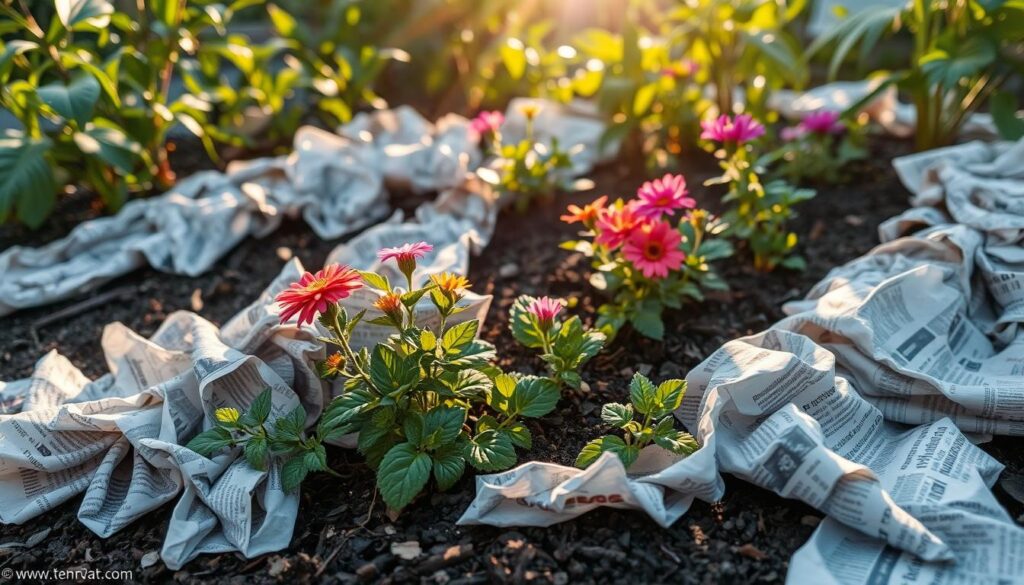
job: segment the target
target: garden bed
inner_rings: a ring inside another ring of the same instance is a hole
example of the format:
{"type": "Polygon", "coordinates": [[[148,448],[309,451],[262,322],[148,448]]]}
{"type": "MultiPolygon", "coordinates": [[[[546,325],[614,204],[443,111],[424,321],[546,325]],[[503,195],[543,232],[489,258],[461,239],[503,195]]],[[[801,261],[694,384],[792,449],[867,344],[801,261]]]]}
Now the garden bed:
{"type": "MultiPolygon", "coordinates": [[[[641,513],[605,509],[550,528],[503,529],[454,525],[476,493],[470,473],[447,493],[427,492],[396,519],[389,518],[379,497],[374,504],[374,476],[355,451],[329,450],[330,466],[350,479],[339,481],[322,474],[305,485],[294,537],[288,550],[250,560],[234,554],[202,556],[174,574],[160,562],[142,568],[162,546],[170,505],[103,541],[75,520],[80,497],[22,526],[0,526],[0,543],[40,540],[28,549],[0,550],[0,567],[42,568],[53,559],[60,559],[61,568],[134,569],[136,580],[185,580],[193,576],[219,582],[300,582],[324,579],[441,583],[516,582],[783,582],[789,558],[808,538],[822,515],[808,506],[729,477],[721,504],[698,502],[670,529],[662,529],[641,513]],[[414,549],[413,542],[423,551],[417,558],[403,559],[401,553],[414,549]]],[[[806,272],[754,273],[743,251],[720,267],[732,290],[668,315],[664,343],[625,333],[583,371],[591,393],[566,396],[553,414],[530,422],[535,446],[519,458],[571,465],[583,443],[606,431],[599,418],[601,403],[626,398],[628,380],[636,369],[656,379],[681,376],[729,339],[763,330],[782,317],[781,304],[800,297],[831,268],[859,256],[877,243],[877,224],[906,208],[907,195],[891,168],[890,159],[909,150],[902,142],[878,141],[869,160],[852,166],[846,184],[822,188],[817,198],[801,206],[794,227],[803,240],[800,253],[809,261],[806,272]]],[[[252,301],[293,254],[308,267],[318,267],[338,241],[320,241],[301,221],[293,220],[265,240],[246,240],[205,275],[191,278],[144,269],[110,283],[86,299],[21,312],[0,320],[0,379],[11,380],[29,375],[36,358],[56,348],[92,378],[107,370],[99,345],[102,328],[116,320],[150,336],[167,315],[176,310],[193,310],[219,324],[252,301]]],[[[505,320],[513,299],[520,294],[545,294],[577,299],[573,312],[588,320],[601,301],[586,281],[589,268],[583,256],[559,249],[557,243],[572,237],[576,229],[557,220],[566,204],[586,202],[601,193],[628,196],[647,175],[637,164],[611,164],[593,173],[597,191],[560,197],[523,215],[507,212],[500,217],[494,239],[480,257],[473,259],[469,276],[475,291],[495,295],[482,335],[498,346],[505,369],[538,370],[537,359],[514,343],[505,320]]],[[[87,205],[73,199],[63,202],[75,213],[59,213],[40,233],[0,232],[0,250],[17,242],[35,245],[63,235],[73,222],[92,214],[87,205]]],[[[682,169],[699,204],[715,209],[718,195],[698,185],[718,170],[711,157],[693,156],[682,169]]],[[[1015,473],[1024,468],[1024,458],[1004,436],[985,447],[1015,473]]],[[[1016,518],[1024,508],[999,488],[995,494],[1016,518]]],[[[422,199],[407,195],[395,204],[411,209],[422,199]]]]}

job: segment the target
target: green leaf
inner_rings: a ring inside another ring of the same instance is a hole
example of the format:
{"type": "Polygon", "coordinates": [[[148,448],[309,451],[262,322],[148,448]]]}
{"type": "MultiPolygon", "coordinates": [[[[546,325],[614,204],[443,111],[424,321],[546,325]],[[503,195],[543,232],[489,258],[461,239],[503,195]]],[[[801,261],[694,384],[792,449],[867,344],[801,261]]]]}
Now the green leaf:
{"type": "Polygon", "coordinates": [[[0,139],[0,222],[4,221],[10,212],[12,206],[16,208],[18,219],[32,228],[39,227],[50,212],[54,204],[57,187],[50,166],[45,157],[52,145],[51,141],[46,137],[34,139],[23,136],[15,136],[0,139]]]}
{"type": "Polygon", "coordinates": [[[405,359],[401,358],[393,348],[382,344],[377,344],[373,351],[370,364],[370,376],[374,385],[378,390],[387,395],[395,395],[403,392],[419,381],[420,371],[417,365],[408,363],[405,359]]]}
{"type": "Polygon", "coordinates": [[[95,156],[107,164],[114,167],[123,173],[131,173],[141,159],[143,152],[141,145],[130,139],[119,129],[112,127],[101,127],[89,124],[85,131],[75,133],[73,138],[77,146],[83,153],[95,156]]]}
{"type": "Polygon", "coordinates": [[[609,435],[592,440],[583,447],[575,462],[576,467],[585,468],[594,462],[606,451],[615,453],[619,457],[627,471],[639,454],[639,449],[631,445],[627,445],[621,437],[609,435]]]}
{"type": "Polygon", "coordinates": [[[422,349],[426,351],[433,351],[436,347],[437,341],[436,336],[430,329],[425,329],[421,331],[420,338],[420,344],[422,349]]]}
{"type": "Polygon", "coordinates": [[[327,470],[326,451],[324,445],[320,444],[316,444],[309,450],[303,456],[305,466],[308,472],[319,471],[327,470]]]}
{"type": "Polygon", "coordinates": [[[662,340],[664,336],[664,324],[660,316],[660,312],[647,309],[638,311],[630,316],[629,321],[638,332],[647,337],[657,340],[662,340]]]}
{"type": "Polygon", "coordinates": [[[633,405],[616,403],[610,403],[603,406],[601,413],[601,418],[605,423],[618,428],[624,428],[633,418],[633,405]]]}
{"type": "Polygon", "coordinates": [[[1018,101],[1012,92],[1001,90],[993,95],[989,102],[992,116],[1001,138],[1005,140],[1015,141],[1024,136],[1024,119],[1018,116],[1018,101]]]}
{"type": "Polygon", "coordinates": [[[504,429],[505,432],[509,437],[512,443],[517,447],[528,449],[532,448],[532,434],[525,424],[517,421],[504,429]]]}
{"type": "Polygon", "coordinates": [[[423,429],[424,436],[431,439],[430,448],[454,443],[461,433],[467,414],[466,410],[462,408],[439,406],[429,411],[424,418],[423,429]]]}
{"type": "Polygon", "coordinates": [[[518,80],[522,78],[525,72],[527,62],[525,52],[525,47],[522,42],[514,38],[509,38],[506,42],[501,45],[499,49],[499,53],[510,77],[514,80],[518,80]]]}
{"type": "Polygon", "coordinates": [[[512,466],[516,463],[516,456],[510,435],[493,430],[487,430],[477,435],[470,440],[468,447],[468,459],[473,466],[481,471],[490,472],[502,470],[512,466]]]}
{"type": "Polygon", "coordinates": [[[264,423],[268,418],[271,410],[272,400],[272,391],[269,387],[264,390],[254,399],[249,408],[248,413],[260,424],[264,423]]]}
{"type": "Polygon", "coordinates": [[[524,376],[518,380],[510,399],[510,411],[516,415],[528,417],[539,417],[550,413],[555,407],[560,397],[558,386],[549,378],[533,376],[524,376]]]}
{"type": "Polygon", "coordinates": [[[452,487],[464,474],[466,462],[460,448],[456,445],[452,445],[445,448],[440,449],[433,454],[433,474],[440,490],[444,491],[452,487]]]}
{"type": "Polygon", "coordinates": [[[418,447],[423,446],[425,436],[423,415],[417,412],[409,412],[406,416],[403,422],[402,427],[403,432],[406,439],[409,443],[418,447]]]}
{"type": "Polygon", "coordinates": [[[964,40],[958,39],[946,49],[936,49],[921,57],[919,63],[920,68],[932,83],[942,83],[948,87],[954,87],[961,79],[969,79],[978,74],[995,61],[998,55],[998,50],[996,45],[992,40],[980,35],[974,35],[964,40]]]}
{"type": "Polygon", "coordinates": [[[673,419],[671,416],[667,416],[659,422],[654,431],[654,439],[655,443],[663,448],[678,454],[690,454],[697,450],[699,446],[694,438],[688,433],[674,430],[673,419]]]}
{"type": "Polygon", "coordinates": [[[84,126],[91,118],[97,101],[100,95],[101,89],[99,82],[92,75],[85,74],[77,76],[68,86],[58,81],[38,88],[36,92],[42,102],[51,108],[64,119],[74,121],[80,126],[84,126]]]}
{"type": "Polygon", "coordinates": [[[292,492],[299,487],[309,473],[305,462],[304,457],[296,457],[289,460],[283,465],[281,470],[282,486],[286,492],[292,492]]]}
{"type": "Polygon", "coordinates": [[[644,115],[648,110],[653,102],[656,95],[658,85],[656,82],[647,84],[639,88],[636,93],[634,98],[632,107],[633,115],[639,117],[644,115]]]}
{"type": "Polygon", "coordinates": [[[510,309],[509,320],[511,332],[517,341],[528,348],[542,348],[544,344],[544,336],[539,328],[536,317],[529,312],[528,308],[537,299],[527,295],[521,295],[515,299],[510,309]]]}
{"type": "Polygon", "coordinates": [[[377,472],[378,484],[382,496],[388,507],[394,510],[400,510],[410,503],[413,499],[424,487],[429,479],[432,467],[432,461],[429,455],[418,452],[416,448],[409,443],[401,443],[391,448],[384,457],[377,472]]]}
{"type": "Polygon", "coordinates": [[[657,387],[654,397],[654,407],[651,412],[652,416],[659,418],[673,412],[678,409],[685,395],[687,384],[685,380],[675,379],[671,379],[663,382],[657,387]]]}
{"type": "Polygon", "coordinates": [[[109,21],[110,15],[114,13],[114,6],[106,0],[55,0],[55,5],[58,18],[67,30],[77,30],[85,28],[101,28],[106,26],[109,21]]]}
{"type": "Polygon", "coordinates": [[[638,372],[636,372],[630,383],[630,399],[636,411],[641,414],[648,415],[656,408],[656,399],[655,397],[656,389],[652,382],[645,376],[638,372]]]}
{"type": "Polygon", "coordinates": [[[357,271],[363,279],[370,287],[387,292],[391,291],[391,286],[386,276],[367,271],[357,271]]]}
{"type": "Polygon", "coordinates": [[[442,382],[451,393],[461,398],[471,399],[482,396],[486,396],[492,389],[493,383],[489,377],[484,373],[474,369],[460,369],[456,374],[449,373],[444,376],[442,382]]]}
{"type": "Polygon", "coordinates": [[[231,445],[233,441],[230,431],[221,427],[214,427],[195,436],[185,447],[201,455],[207,457],[220,450],[231,445]]]}
{"type": "Polygon", "coordinates": [[[262,436],[253,436],[245,443],[244,454],[247,462],[252,469],[262,470],[266,470],[266,461],[269,449],[267,439],[262,436]]]}
{"type": "Polygon", "coordinates": [[[478,322],[474,319],[453,325],[442,335],[441,346],[446,351],[459,350],[473,342],[475,338],[478,328],[478,322]]]}

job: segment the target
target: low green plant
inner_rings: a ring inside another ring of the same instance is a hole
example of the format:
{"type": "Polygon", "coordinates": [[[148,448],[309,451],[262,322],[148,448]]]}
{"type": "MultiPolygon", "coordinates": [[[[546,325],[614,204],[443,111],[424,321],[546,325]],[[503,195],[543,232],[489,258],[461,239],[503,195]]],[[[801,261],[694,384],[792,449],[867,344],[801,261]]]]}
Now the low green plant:
{"type": "Polygon", "coordinates": [[[678,379],[667,380],[656,386],[644,375],[636,373],[630,383],[630,404],[611,403],[604,405],[601,412],[603,422],[623,432],[623,436],[606,435],[588,442],[582,449],[575,462],[576,467],[587,468],[605,452],[613,452],[627,469],[635,462],[644,448],[653,444],[679,455],[688,455],[700,448],[695,439],[688,433],[675,429],[673,412],[679,408],[686,391],[686,381],[678,379]]]}
{"type": "Polygon", "coordinates": [[[993,119],[1005,137],[1014,139],[1024,135],[1024,122],[1015,116],[1018,104],[1012,93],[999,91],[1012,79],[1020,79],[1024,70],[1024,3],[1013,0],[912,0],[901,7],[881,8],[860,11],[846,18],[817,38],[807,51],[811,58],[830,46],[835,46],[829,65],[829,78],[835,78],[853,50],[857,48],[860,62],[866,62],[883,38],[906,32],[912,36],[913,44],[902,67],[895,70],[875,72],[876,89],[849,110],[856,111],[880,92],[893,85],[910,97],[916,112],[915,144],[919,151],[951,144],[970,115],[990,103],[993,119]]]}
{"type": "Polygon", "coordinates": [[[864,159],[867,155],[866,138],[863,125],[841,119],[837,112],[822,111],[809,114],[796,125],[784,128],[780,132],[782,144],[763,158],[760,164],[771,168],[772,174],[784,178],[792,184],[800,184],[808,180],[834,183],[843,178],[844,167],[851,162],[864,159]]]}
{"type": "MultiPolygon", "coordinates": [[[[578,333],[583,359],[560,361],[567,346],[552,339],[552,356],[545,358],[559,378],[505,373],[495,366],[495,346],[476,337],[480,323],[474,319],[455,322],[451,319],[465,309],[460,303],[469,284],[464,277],[446,273],[433,276],[424,287],[396,288],[381,274],[331,265],[315,275],[307,274],[278,297],[284,321],[298,315],[300,324],[318,314],[319,325],[329,333],[320,340],[339,349],[317,366],[323,378],[339,381],[344,391],[327,406],[314,429],[304,430],[305,413],[299,409],[269,424],[267,398],[259,397],[245,414],[218,410],[216,426],[196,436],[188,445],[205,456],[226,448],[243,446],[245,458],[256,467],[265,467],[274,457],[282,466],[283,485],[288,491],[296,488],[310,472],[327,470],[323,443],[356,433],[358,450],[377,473],[377,485],[388,507],[400,511],[433,480],[441,491],[449,488],[461,478],[468,466],[486,472],[500,471],[517,463],[516,448],[530,448],[533,436],[523,420],[551,413],[560,398],[560,383],[577,382],[576,368],[600,348],[599,335],[578,333]],[[365,316],[365,311],[350,316],[338,302],[363,285],[373,289],[379,298],[373,306],[380,314],[366,322],[393,328],[390,337],[359,351],[352,350],[351,337],[365,316]],[[439,324],[432,328],[417,322],[414,306],[426,296],[438,313],[439,324]],[[328,303],[321,313],[321,299],[328,303]]],[[[415,259],[431,249],[423,243],[382,251],[382,258],[394,258],[410,284],[415,259]]],[[[547,335],[575,336],[574,320],[547,329],[547,335]]]]}
{"type": "Polygon", "coordinates": [[[727,185],[728,191],[721,201],[730,205],[723,217],[729,226],[729,235],[746,242],[753,256],[754,268],[759,271],[771,271],[780,266],[796,270],[803,270],[806,264],[803,258],[794,253],[799,237],[787,228],[787,222],[795,216],[794,206],[815,196],[815,190],[797,188],[783,180],[772,180],[764,184],[759,177],[767,172],[754,154],[754,142],[764,134],[765,128],[748,114],[734,117],[724,116],[703,122],[703,138],[716,146],[715,154],[723,171],[723,175],[705,181],[705,185],[727,185]]]}
{"type": "Polygon", "coordinates": [[[534,122],[540,106],[529,104],[522,108],[526,123],[526,131],[523,139],[514,143],[504,143],[502,135],[497,129],[487,134],[491,141],[484,148],[497,156],[493,165],[478,168],[477,174],[484,181],[492,185],[502,194],[510,198],[518,212],[524,212],[535,199],[553,196],[559,190],[569,190],[574,187],[566,171],[572,167],[570,152],[561,149],[556,137],[546,144],[534,139],[534,122]]]}
{"type": "Polygon", "coordinates": [[[509,318],[511,331],[518,342],[527,348],[541,350],[541,358],[548,366],[551,378],[561,384],[574,389],[581,389],[583,382],[580,371],[584,364],[598,354],[604,346],[606,337],[603,333],[585,328],[578,316],[572,316],[563,321],[557,318],[564,302],[546,297],[536,298],[523,294],[515,300],[511,308],[509,318]]]}

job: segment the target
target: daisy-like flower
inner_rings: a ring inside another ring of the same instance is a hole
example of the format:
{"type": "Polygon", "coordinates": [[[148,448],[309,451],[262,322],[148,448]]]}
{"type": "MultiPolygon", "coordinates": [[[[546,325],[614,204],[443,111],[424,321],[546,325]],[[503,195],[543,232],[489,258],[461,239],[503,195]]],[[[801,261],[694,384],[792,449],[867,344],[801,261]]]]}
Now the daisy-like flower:
{"type": "Polygon", "coordinates": [[[277,295],[275,299],[282,308],[280,319],[282,324],[298,314],[298,324],[312,323],[317,313],[325,313],[330,306],[347,297],[362,286],[360,274],[348,266],[332,264],[313,274],[306,271],[299,280],[277,295]]]}
{"type": "Polygon", "coordinates": [[[545,296],[533,300],[526,310],[537,319],[538,326],[545,334],[553,326],[555,318],[561,311],[563,307],[563,301],[559,299],[555,299],[545,296]]]}
{"type": "Polygon", "coordinates": [[[541,108],[541,106],[537,103],[526,103],[520,107],[520,112],[525,116],[528,121],[532,121],[538,114],[541,108]]]}
{"type": "Polygon", "coordinates": [[[666,174],[663,178],[645,182],[637,191],[638,201],[635,206],[635,211],[638,216],[648,220],[658,220],[664,215],[670,215],[680,209],[693,209],[696,205],[696,201],[688,195],[685,178],[681,175],[666,174]]]}
{"type": "Polygon", "coordinates": [[[801,128],[807,132],[818,134],[839,134],[845,131],[845,125],[840,121],[840,113],[829,110],[820,110],[809,114],[803,118],[799,126],[801,128]]]}
{"type": "Polygon", "coordinates": [[[450,298],[455,298],[460,296],[471,286],[466,277],[449,272],[432,275],[431,280],[438,288],[450,298]]]}
{"type": "Polygon", "coordinates": [[[560,216],[561,221],[570,224],[578,222],[582,223],[588,228],[592,228],[604,209],[607,200],[607,196],[602,196],[592,202],[582,207],[572,204],[567,207],[568,214],[560,216]]]}
{"type": "Polygon", "coordinates": [[[624,205],[620,200],[614,205],[603,210],[598,217],[596,224],[597,235],[594,240],[596,244],[604,246],[610,249],[615,249],[622,245],[627,237],[642,220],[635,212],[633,202],[624,205]]]}
{"type": "Polygon", "coordinates": [[[401,296],[397,293],[391,292],[379,297],[372,305],[389,317],[396,325],[401,323],[403,306],[401,296]]]}
{"type": "Polygon", "coordinates": [[[738,145],[755,139],[765,134],[765,128],[749,114],[741,114],[733,118],[724,114],[713,120],[706,120],[701,122],[702,132],[700,139],[712,140],[724,143],[734,143],[738,145]]]}
{"type": "Polygon", "coordinates": [[[402,246],[390,248],[383,248],[378,253],[378,257],[381,262],[385,262],[392,259],[396,260],[400,271],[404,274],[409,282],[411,289],[411,283],[412,275],[416,267],[416,260],[422,257],[427,253],[433,250],[433,246],[422,241],[420,242],[403,244],[402,246]]]}
{"type": "Polygon", "coordinates": [[[482,111],[470,123],[470,130],[477,140],[481,137],[489,133],[495,135],[499,133],[501,125],[504,123],[504,114],[499,111],[482,111]]]}
{"type": "Polygon", "coordinates": [[[645,225],[633,231],[628,238],[623,249],[623,254],[646,278],[665,278],[670,270],[679,270],[686,255],[679,248],[681,241],[681,234],[667,222],[659,221],[654,223],[645,225]]]}

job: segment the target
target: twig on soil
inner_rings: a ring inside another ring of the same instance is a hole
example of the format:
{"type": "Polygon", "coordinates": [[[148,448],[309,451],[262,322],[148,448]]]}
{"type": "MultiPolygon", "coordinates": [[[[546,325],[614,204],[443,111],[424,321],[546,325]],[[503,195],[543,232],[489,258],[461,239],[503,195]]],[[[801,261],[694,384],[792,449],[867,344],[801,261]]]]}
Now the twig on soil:
{"type": "Polygon", "coordinates": [[[102,293],[55,312],[49,314],[37,320],[30,325],[30,333],[37,349],[41,348],[42,344],[38,336],[38,330],[50,324],[61,321],[67,318],[77,316],[106,304],[110,301],[128,297],[138,292],[137,287],[125,286],[102,293]]]}
{"type": "Polygon", "coordinates": [[[374,489],[372,499],[364,520],[351,529],[347,531],[341,541],[334,549],[319,565],[314,577],[319,578],[324,572],[329,565],[337,556],[351,537],[353,535],[360,530],[365,529],[366,525],[370,522],[377,498],[377,490],[374,489]]]}

